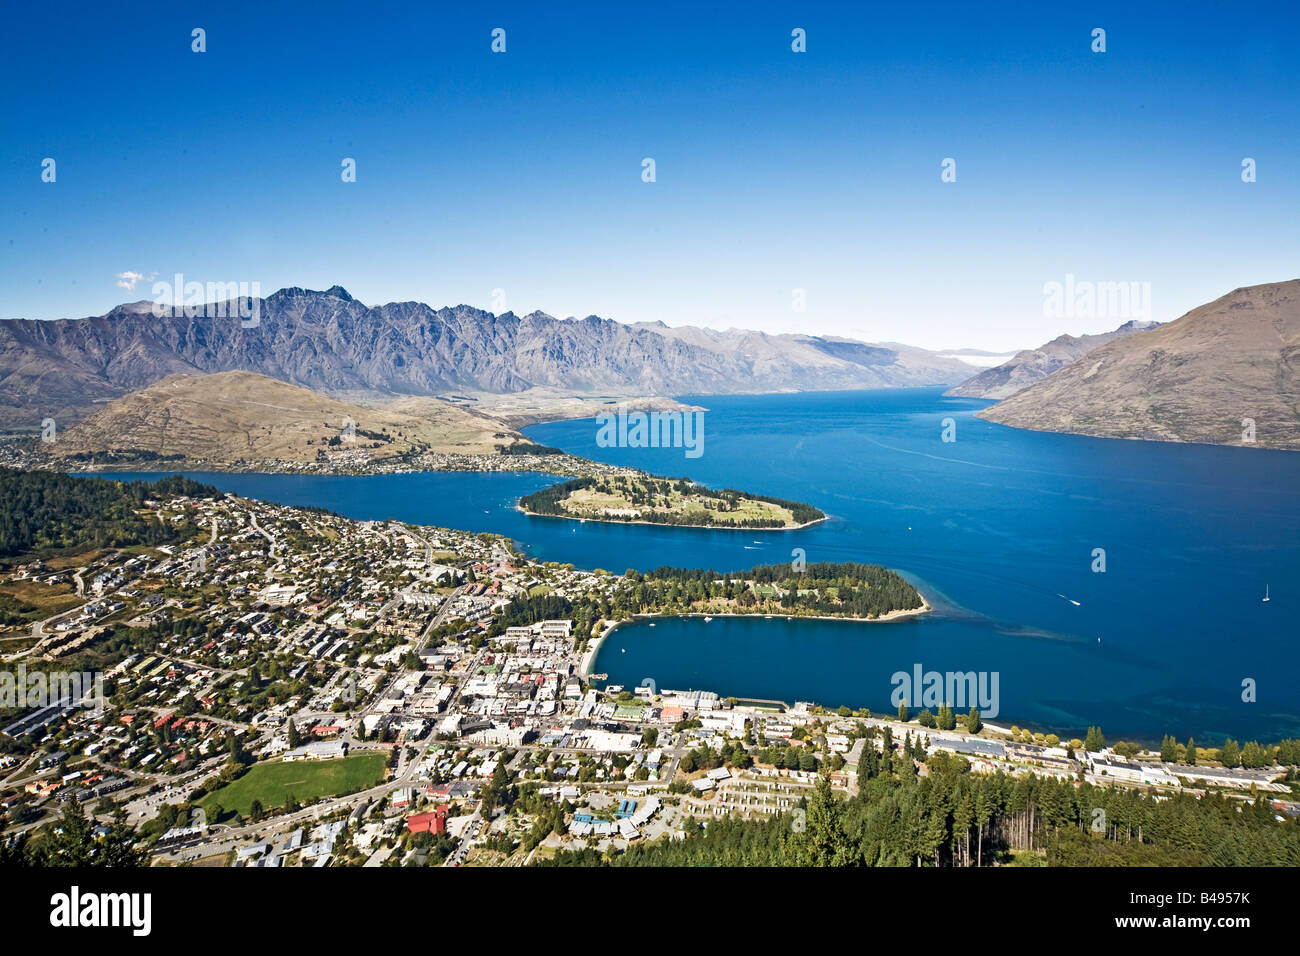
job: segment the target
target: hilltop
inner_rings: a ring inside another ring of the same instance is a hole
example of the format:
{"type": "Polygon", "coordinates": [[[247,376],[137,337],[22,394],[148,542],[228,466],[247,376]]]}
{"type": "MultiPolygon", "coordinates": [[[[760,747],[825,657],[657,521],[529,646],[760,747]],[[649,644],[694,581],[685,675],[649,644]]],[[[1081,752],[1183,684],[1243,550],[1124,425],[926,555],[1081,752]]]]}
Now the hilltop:
{"type": "Polygon", "coordinates": [[[227,372],[204,375],[174,374],[151,386],[112,401],[73,426],[57,432],[56,441],[41,447],[50,457],[64,463],[173,466],[198,462],[226,468],[259,461],[311,462],[344,456],[367,461],[382,461],[424,452],[475,455],[496,453],[500,447],[527,442],[518,432],[491,418],[443,402],[429,401],[414,414],[344,402],[252,372],[227,372]]]}
{"type": "Polygon", "coordinates": [[[1300,279],[1237,289],[1160,327],[1111,341],[1034,385],[977,414],[988,421],[1031,429],[1111,437],[1222,444],[1243,444],[1243,419],[1254,421],[1256,447],[1300,449],[1300,279]]]}

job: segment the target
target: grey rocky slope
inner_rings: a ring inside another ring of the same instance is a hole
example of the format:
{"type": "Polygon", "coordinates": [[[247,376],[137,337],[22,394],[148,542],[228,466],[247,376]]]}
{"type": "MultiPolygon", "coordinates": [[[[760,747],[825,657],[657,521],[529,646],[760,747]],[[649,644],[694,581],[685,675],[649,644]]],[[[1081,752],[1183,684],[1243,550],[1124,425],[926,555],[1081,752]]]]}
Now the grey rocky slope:
{"type": "Polygon", "coordinates": [[[497,315],[464,305],[438,309],[414,301],[367,307],[336,286],[323,292],[288,287],[261,300],[258,325],[246,328],[239,318],[216,315],[156,317],[148,301],[120,306],[100,317],[51,321],[19,319],[0,322],[0,426],[33,425],[45,417],[76,421],[98,404],[146,387],[173,373],[250,371],[333,395],[355,399],[450,394],[459,389],[493,393],[514,393],[537,387],[638,396],[951,384],[967,376],[969,365],[920,350],[809,336],[629,325],[597,317],[562,320],[541,313],[497,315]]]}

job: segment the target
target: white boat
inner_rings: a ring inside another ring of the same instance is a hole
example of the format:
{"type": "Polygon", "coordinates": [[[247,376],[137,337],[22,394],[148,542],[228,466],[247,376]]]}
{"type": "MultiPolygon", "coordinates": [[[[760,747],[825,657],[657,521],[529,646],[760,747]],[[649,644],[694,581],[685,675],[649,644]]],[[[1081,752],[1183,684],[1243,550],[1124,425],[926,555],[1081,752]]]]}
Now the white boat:
{"type": "Polygon", "coordinates": [[[706,623],[713,621],[713,618],[709,616],[707,616],[703,618],[706,623]]]}
{"type": "Polygon", "coordinates": [[[1270,601],[1269,588],[1266,583],[1266,591],[1265,595],[1262,600],[1263,603],[1266,603],[1270,601]]]}

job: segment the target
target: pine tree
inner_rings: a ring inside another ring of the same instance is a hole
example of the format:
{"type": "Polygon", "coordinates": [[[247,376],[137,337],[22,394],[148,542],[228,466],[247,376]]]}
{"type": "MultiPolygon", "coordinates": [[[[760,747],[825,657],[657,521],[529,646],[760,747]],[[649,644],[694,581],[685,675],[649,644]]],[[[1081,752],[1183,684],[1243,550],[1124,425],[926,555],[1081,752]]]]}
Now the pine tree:
{"type": "Polygon", "coordinates": [[[982,850],[985,830],[988,826],[993,816],[994,807],[984,780],[976,782],[976,789],[974,810],[977,829],[977,867],[982,865],[982,850]]]}
{"type": "Polygon", "coordinates": [[[1197,755],[1196,746],[1193,738],[1189,738],[1186,747],[1186,762],[1188,765],[1195,766],[1197,761],[1197,755]]]}
{"type": "Polygon", "coordinates": [[[940,707],[936,716],[936,722],[939,730],[949,731],[955,728],[956,722],[955,717],[951,708],[947,703],[943,703],[940,707]]]}
{"type": "Polygon", "coordinates": [[[1162,762],[1169,763],[1177,762],[1177,744],[1175,738],[1171,735],[1165,735],[1162,741],[1160,749],[1160,755],[1162,762]]]}
{"type": "Polygon", "coordinates": [[[1238,766],[1240,762],[1240,752],[1237,743],[1231,738],[1226,738],[1220,753],[1220,761],[1224,767],[1232,768],[1238,766]]]}
{"type": "Polygon", "coordinates": [[[979,733],[982,728],[982,721],[978,711],[973,705],[966,716],[965,721],[967,732],[973,735],[979,733]]]}
{"type": "Polygon", "coordinates": [[[975,809],[968,791],[964,790],[953,814],[953,842],[954,856],[957,856],[958,841],[961,840],[961,858],[963,866],[970,866],[970,833],[975,817],[975,809]]]}
{"type": "Polygon", "coordinates": [[[1105,746],[1105,739],[1099,727],[1089,726],[1084,743],[1084,749],[1090,752],[1100,752],[1105,746]]]}
{"type": "Polygon", "coordinates": [[[801,842],[801,853],[803,865],[823,867],[848,865],[853,862],[854,851],[844,829],[842,817],[843,810],[825,778],[819,780],[808,802],[806,814],[806,827],[801,842]]]}

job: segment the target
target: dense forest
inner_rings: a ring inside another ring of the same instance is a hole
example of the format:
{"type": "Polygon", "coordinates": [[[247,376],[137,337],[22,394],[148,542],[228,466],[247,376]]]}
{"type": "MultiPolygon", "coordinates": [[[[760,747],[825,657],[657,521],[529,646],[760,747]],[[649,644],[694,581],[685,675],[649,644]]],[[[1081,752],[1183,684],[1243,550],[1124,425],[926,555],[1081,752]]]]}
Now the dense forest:
{"type": "Polygon", "coordinates": [[[736,571],[719,574],[711,570],[661,567],[642,574],[628,572],[636,586],[619,593],[613,605],[618,609],[639,612],[658,610],[687,610],[711,600],[735,601],[742,611],[771,609],[829,616],[874,617],[894,611],[920,609],[924,602],[915,588],[894,571],[872,564],[817,562],[797,571],[791,564],[759,565],[748,571],[736,571]]]}
{"type": "Polygon", "coordinates": [[[497,452],[502,455],[509,456],[523,456],[527,455],[546,456],[557,456],[567,454],[561,449],[529,442],[518,442],[510,445],[496,445],[497,452]]]}
{"type": "Polygon", "coordinates": [[[12,867],[132,868],[148,866],[148,851],[134,847],[139,834],[126,823],[124,812],[119,808],[107,832],[97,838],[94,833],[95,821],[87,817],[79,802],[65,803],[60,821],[34,838],[25,832],[10,839],[3,835],[3,822],[0,818],[0,870],[12,867]]]}
{"type": "Polygon", "coordinates": [[[486,636],[497,637],[507,628],[555,618],[571,618],[576,621],[575,634],[582,640],[596,621],[617,619],[640,613],[767,612],[828,616],[873,617],[899,610],[919,609],[924,602],[915,588],[895,572],[877,565],[823,562],[810,564],[800,573],[787,564],[758,566],[748,571],[719,573],[712,570],[662,567],[643,573],[630,569],[625,574],[626,585],[598,597],[572,601],[552,594],[516,597],[490,625],[486,636]]]}
{"type": "Polygon", "coordinates": [[[622,855],[601,854],[593,850],[562,851],[540,865],[699,866],[985,866],[1007,862],[1069,866],[1199,865],[1204,866],[1300,866],[1300,823],[1290,817],[1281,822],[1263,795],[1247,801],[1213,794],[1200,798],[1185,793],[1159,799],[1132,789],[1106,788],[1065,780],[973,774],[966,760],[941,753],[928,757],[926,777],[918,775],[913,758],[897,751],[888,759],[870,748],[860,794],[846,800],[836,796],[824,779],[817,784],[800,818],[791,812],[763,820],[718,819],[683,840],[632,844],[622,855]]]}
{"type": "MultiPolygon", "coordinates": [[[[688,495],[702,500],[707,509],[725,515],[738,509],[740,500],[744,498],[764,502],[788,509],[797,523],[802,524],[825,518],[824,512],[808,504],[774,497],[750,494],[734,489],[710,489],[684,478],[660,478],[649,476],[633,480],[621,476],[578,478],[552,486],[521,498],[520,507],[535,514],[558,516],[573,516],[562,504],[568,496],[577,491],[590,488],[602,493],[620,495],[635,508],[670,507],[673,495],[688,495]]],[[[644,512],[638,517],[611,515],[601,520],[640,521],[672,525],[698,525],[701,520],[699,514],[644,512]]],[[[784,527],[784,523],[776,518],[717,519],[713,523],[738,528],[759,529],[784,527]]]]}
{"type": "Polygon", "coordinates": [[[220,490],[177,475],[151,482],[125,482],[69,476],[61,473],[0,468],[0,558],[23,556],[42,556],[140,544],[157,545],[186,539],[194,529],[169,525],[139,514],[146,500],[180,495],[213,498],[222,496],[220,490]]]}

